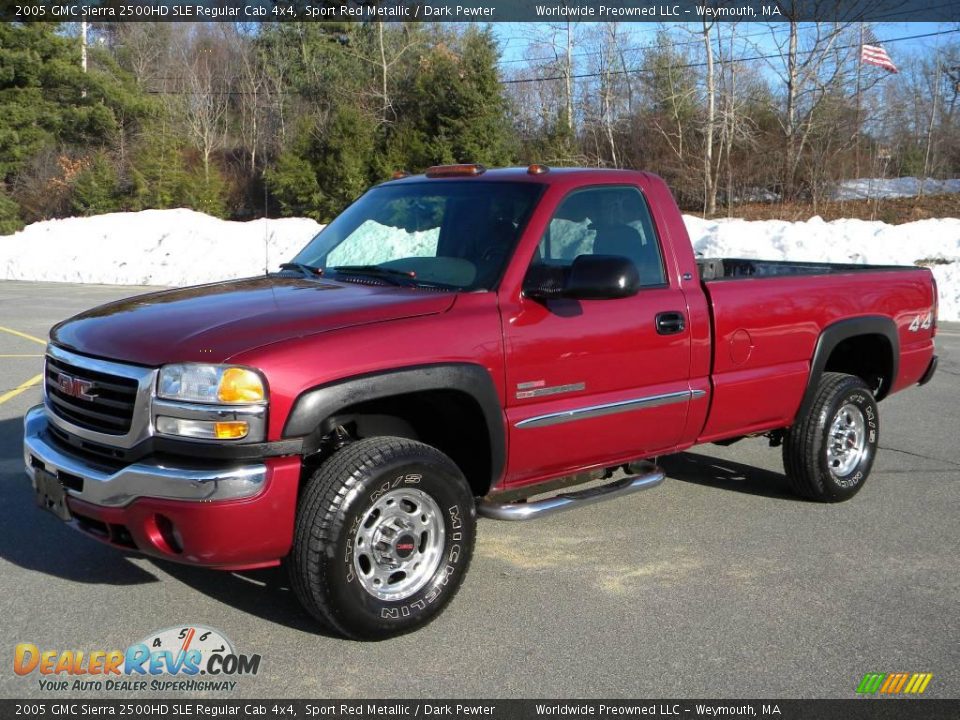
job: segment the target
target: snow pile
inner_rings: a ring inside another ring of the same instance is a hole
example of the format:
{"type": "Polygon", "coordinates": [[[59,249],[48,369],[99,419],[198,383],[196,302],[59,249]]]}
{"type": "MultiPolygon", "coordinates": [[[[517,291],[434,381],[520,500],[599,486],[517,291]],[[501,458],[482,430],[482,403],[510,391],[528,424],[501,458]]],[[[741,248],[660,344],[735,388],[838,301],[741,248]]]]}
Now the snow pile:
{"type": "Polygon", "coordinates": [[[899,178],[865,178],[841,181],[832,193],[832,198],[836,200],[849,200],[883,198],[895,198],[914,197],[921,194],[921,188],[924,195],[936,195],[960,192],[960,179],[937,180],[929,177],[925,180],[913,177],[903,177],[899,178]]]}
{"type": "Polygon", "coordinates": [[[759,259],[875,264],[913,265],[919,260],[930,266],[937,280],[940,294],[939,317],[944,320],[960,320],[960,219],[951,218],[922,220],[899,225],[890,225],[882,222],[845,219],[826,222],[818,216],[803,222],[791,222],[775,220],[749,221],[734,219],[705,220],[692,216],[683,216],[697,254],[706,257],[737,257],[759,259]]]}
{"type": "MultiPolygon", "coordinates": [[[[0,237],[0,279],[36,280],[118,284],[187,285],[261,274],[294,257],[323,226],[309,219],[259,220],[245,223],[225,221],[182,208],[38,222],[11,236],[0,237]]],[[[849,219],[826,222],[816,217],[804,222],[727,220],[705,220],[692,216],[684,217],[697,253],[706,257],[735,257],[857,263],[914,265],[918,260],[930,265],[939,283],[941,319],[960,320],[960,219],[930,219],[899,225],[849,219]]],[[[434,254],[437,240],[436,229],[412,233],[372,222],[358,229],[362,242],[350,242],[340,257],[330,257],[339,264],[366,264],[409,252],[410,256],[434,254]]]]}
{"type": "Polygon", "coordinates": [[[38,280],[111,284],[188,285],[261,274],[265,268],[276,269],[279,263],[289,260],[323,227],[310,219],[259,220],[248,222],[224,221],[192,210],[175,209],[109,214],[85,218],[72,218],[34,223],[12,236],[0,237],[0,279],[38,280]]]}

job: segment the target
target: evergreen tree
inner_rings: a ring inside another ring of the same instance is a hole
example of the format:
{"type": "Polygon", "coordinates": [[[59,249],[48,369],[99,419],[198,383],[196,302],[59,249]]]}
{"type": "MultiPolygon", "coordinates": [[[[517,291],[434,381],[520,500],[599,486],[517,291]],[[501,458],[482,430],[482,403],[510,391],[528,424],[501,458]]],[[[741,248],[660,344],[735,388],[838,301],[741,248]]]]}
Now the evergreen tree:
{"type": "Polygon", "coordinates": [[[399,126],[387,142],[387,155],[407,157],[409,170],[420,170],[430,165],[457,162],[479,162],[491,165],[503,165],[511,162],[516,154],[507,114],[507,103],[500,84],[497,67],[498,51],[491,31],[470,26],[460,35],[440,35],[412,69],[400,101],[399,126]]]}
{"type": "Polygon", "coordinates": [[[21,229],[24,224],[20,216],[18,206],[5,192],[0,185],[0,235],[5,235],[14,233],[21,229]]]}
{"type": "MultiPolygon", "coordinates": [[[[0,27],[0,183],[8,183],[29,161],[45,151],[53,150],[66,155],[86,157],[93,161],[101,151],[108,150],[145,110],[147,104],[130,79],[119,69],[106,52],[92,53],[98,59],[85,74],[81,69],[79,43],[57,32],[60,26],[55,23],[2,23],[0,27]]],[[[78,207],[85,207],[86,201],[81,199],[78,207]]],[[[101,161],[98,169],[105,170],[101,161]]]]}

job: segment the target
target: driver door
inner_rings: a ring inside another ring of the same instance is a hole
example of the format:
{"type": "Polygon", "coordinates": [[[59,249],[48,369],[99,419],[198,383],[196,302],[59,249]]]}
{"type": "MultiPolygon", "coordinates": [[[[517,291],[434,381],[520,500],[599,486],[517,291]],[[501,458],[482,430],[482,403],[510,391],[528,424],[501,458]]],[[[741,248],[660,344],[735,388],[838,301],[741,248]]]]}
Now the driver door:
{"type": "Polygon", "coordinates": [[[645,198],[635,185],[606,185],[576,190],[561,200],[537,248],[527,278],[542,274],[542,265],[567,268],[579,254],[624,255],[636,264],[642,287],[635,296],[610,300],[534,299],[525,296],[503,317],[510,440],[507,482],[532,481],[592,466],[604,466],[651,455],[678,444],[688,412],[691,339],[686,318],[686,302],[675,278],[671,280],[645,198]]]}

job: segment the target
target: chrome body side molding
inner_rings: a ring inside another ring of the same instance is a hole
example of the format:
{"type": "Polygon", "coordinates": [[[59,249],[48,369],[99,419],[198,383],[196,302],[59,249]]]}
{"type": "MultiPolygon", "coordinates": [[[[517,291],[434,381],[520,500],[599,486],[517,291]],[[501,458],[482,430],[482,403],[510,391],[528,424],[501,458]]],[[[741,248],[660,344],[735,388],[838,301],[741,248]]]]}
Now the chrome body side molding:
{"type": "Polygon", "coordinates": [[[684,402],[702,397],[706,394],[704,390],[695,389],[644,397],[550,413],[525,419],[516,423],[516,428],[536,428],[623,412],[662,406],[669,404],[684,402]]]}

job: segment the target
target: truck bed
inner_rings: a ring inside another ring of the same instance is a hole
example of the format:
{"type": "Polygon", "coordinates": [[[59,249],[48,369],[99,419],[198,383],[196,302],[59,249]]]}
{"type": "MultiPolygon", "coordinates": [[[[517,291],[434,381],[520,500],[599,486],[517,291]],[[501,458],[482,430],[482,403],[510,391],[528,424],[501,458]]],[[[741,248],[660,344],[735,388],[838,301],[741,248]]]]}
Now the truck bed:
{"type": "Polygon", "coordinates": [[[927,268],[734,259],[697,260],[703,279],[701,283],[709,302],[713,338],[711,378],[713,395],[710,412],[699,442],[726,437],[736,432],[753,432],[790,425],[799,408],[807,385],[811,359],[822,331],[836,323],[872,317],[889,319],[897,329],[897,344],[892,353],[899,363],[893,377],[878,397],[916,382],[922,376],[932,352],[931,331],[913,332],[908,326],[931,312],[934,301],[927,268]]]}
{"type": "Polygon", "coordinates": [[[697,264],[701,281],[729,280],[750,277],[766,277],[844,274],[864,272],[907,270],[912,266],[880,265],[872,265],[848,263],[828,263],[730,258],[697,258],[697,264]]]}

